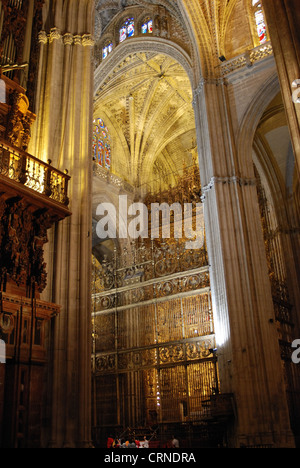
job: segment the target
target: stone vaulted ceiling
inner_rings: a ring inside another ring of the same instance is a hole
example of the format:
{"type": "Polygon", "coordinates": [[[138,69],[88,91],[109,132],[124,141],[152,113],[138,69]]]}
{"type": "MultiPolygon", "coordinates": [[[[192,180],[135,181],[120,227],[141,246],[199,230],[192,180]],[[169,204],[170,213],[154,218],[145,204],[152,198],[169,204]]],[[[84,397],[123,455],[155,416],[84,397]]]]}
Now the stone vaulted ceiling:
{"type": "Polygon", "coordinates": [[[161,175],[169,175],[171,184],[183,168],[183,160],[188,166],[191,162],[191,156],[189,151],[195,144],[195,122],[192,104],[192,91],[189,79],[185,71],[180,64],[170,57],[162,54],[140,52],[126,57],[123,62],[116,67],[97,92],[94,116],[104,119],[112,134],[113,146],[112,156],[114,172],[136,186],[142,185],[149,181],[149,177],[153,177],[153,166],[159,167],[161,175]]]}
{"type": "MultiPolygon", "coordinates": [[[[192,102],[192,91],[190,81],[184,69],[179,63],[162,52],[141,51],[127,52],[123,59],[116,62],[113,68],[107,69],[106,64],[100,64],[104,38],[118,35],[119,21],[127,11],[140,17],[148,11],[168,15],[170,26],[168,40],[175,42],[186,51],[192,64],[201,63],[201,72],[205,78],[215,75],[220,56],[224,53],[226,29],[234,6],[239,2],[246,6],[247,0],[97,0],[96,5],[95,37],[98,45],[96,56],[97,76],[101,76],[101,82],[95,93],[95,118],[102,118],[112,134],[112,169],[114,173],[123,178],[136,187],[142,186],[155,178],[157,173],[169,183],[174,184],[183,166],[183,160],[188,166],[192,160],[191,149],[195,147],[195,123],[192,102]]],[[[119,50],[117,40],[113,49],[119,50]]]]}

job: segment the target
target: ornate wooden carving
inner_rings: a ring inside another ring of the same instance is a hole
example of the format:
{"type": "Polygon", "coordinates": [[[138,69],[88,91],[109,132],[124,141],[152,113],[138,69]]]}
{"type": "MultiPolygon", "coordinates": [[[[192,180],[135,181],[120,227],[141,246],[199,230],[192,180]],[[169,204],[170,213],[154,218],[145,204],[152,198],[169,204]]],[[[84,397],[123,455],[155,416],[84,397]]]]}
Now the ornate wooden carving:
{"type": "Polygon", "coordinates": [[[6,89],[6,102],[0,102],[0,136],[12,145],[26,151],[29,144],[31,135],[31,126],[35,120],[36,115],[29,111],[29,101],[25,93],[25,89],[2,74],[0,79],[4,81],[6,89]]]}
{"type": "MultiPolygon", "coordinates": [[[[2,0],[3,16],[3,26],[0,30],[0,65],[22,64],[24,61],[24,45],[26,41],[26,25],[28,18],[29,11],[28,10],[29,2],[21,0],[14,2],[11,0],[2,0]]],[[[26,84],[27,92],[31,108],[33,109],[35,92],[39,52],[38,34],[42,26],[42,10],[45,0],[35,0],[33,10],[33,23],[31,37],[31,45],[28,75],[26,84]]],[[[21,70],[18,69],[11,72],[8,76],[17,82],[21,82],[21,70]]]]}
{"type": "MultiPolygon", "coordinates": [[[[18,6],[12,4],[11,0],[2,0],[2,5],[4,12],[4,26],[2,31],[0,47],[0,53],[2,57],[3,51],[3,46],[5,41],[9,35],[12,35],[17,49],[16,62],[22,62],[26,24],[27,19],[29,2],[27,1],[21,1],[18,6]]],[[[2,61],[3,63],[3,56],[2,61]]]]}
{"type": "Polygon", "coordinates": [[[12,281],[18,286],[24,286],[29,291],[34,286],[38,292],[42,292],[45,288],[47,275],[46,270],[46,265],[43,259],[43,249],[48,240],[47,235],[47,231],[53,223],[53,220],[48,212],[42,209],[34,211],[32,206],[24,199],[15,198],[6,200],[2,198],[0,200],[0,212],[1,216],[0,225],[0,282],[4,288],[8,281],[12,281]]]}
{"type": "Polygon", "coordinates": [[[29,111],[29,102],[24,89],[16,83],[1,75],[6,85],[6,103],[0,103],[0,246],[0,286],[5,289],[7,284],[12,282],[18,287],[22,287],[22,294],[31,294],[43,291],[46,285],[46,266],[43,259],[43,251],[44,245],[47,241],[47,230],[56,222],[68,216],[66,208],[68,202],[67,191],[69,176],[54,169],[50,164],[50,160],[45,163],[25,152],[30,140],[30,128],[36,116],[29,111]]]}
{"type": "Polygon", "coordinates": [[[10,110],[7,116],[6,136],[6,140],[10,142],[11,144],[24,150],[26,150],[30,141],[31,133],[30,129],[35,119],[35,115],[29,112],[29,103],[28,99],[24,93],[15,90],[10,97],[11,105],[10,110]]]}

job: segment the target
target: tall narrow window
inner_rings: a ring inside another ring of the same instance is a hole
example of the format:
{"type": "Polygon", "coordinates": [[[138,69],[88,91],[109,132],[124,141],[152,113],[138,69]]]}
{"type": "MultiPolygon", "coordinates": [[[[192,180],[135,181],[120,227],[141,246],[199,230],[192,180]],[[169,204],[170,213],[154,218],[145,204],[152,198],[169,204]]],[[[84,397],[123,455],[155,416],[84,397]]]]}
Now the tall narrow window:
{"type": "Polygon", "coordinates": [[[110,145],[111,139],[108,128],[105,125],[102,119],[95,119],[93,129],[93,157],[96,162],[101,166],[109,170],[111,166],[111,147],[110,145]]]}
{"type": "Polygon", "coordinates": [[[256,27],[258,37],[259,41],[259,45],[265,43],[268,39],[267,34],[267,30],[263,11],[261,1],[256,0],[252,0],[252,6],[253,8],[256,27]]]}
{"type": "Polygon", "coordinates": [[[120,43],[124,41],[126,38],[134,36],[135,29],[134,24],[134,18],[128,18],[125,22],[120,29],[119,34],[120,32],[120,43]]]}
{"type": "Polygon", "coordinates": [[[148,18],[146,18],[142,25],[142,26],[141,30],[142,34],[152,33],[153,31],[153,23],[152,19],[148,18]]]}
{"type": "Polygon", "coordinates": [[[102,53],[102,58],[104,59],[112,52],[113,48],[113,44],[111,42],[109,43],[104,47],[103,46],[102,53]]]}

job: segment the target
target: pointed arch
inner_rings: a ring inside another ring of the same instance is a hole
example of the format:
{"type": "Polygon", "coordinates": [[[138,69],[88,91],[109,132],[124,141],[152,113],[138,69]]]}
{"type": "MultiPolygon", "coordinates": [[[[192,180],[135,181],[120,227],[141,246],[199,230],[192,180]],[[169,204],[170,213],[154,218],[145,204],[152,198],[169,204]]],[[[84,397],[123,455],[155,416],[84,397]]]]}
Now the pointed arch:
{"type": "Polygon", "coordinates": [[[199,60],[201,64],[201,75],[207,78],[215,75],[215,68],[219,57],[224,54],[226,32],[229,20],[237,0],[221,0],[217,2],[200,2],[197,0],[178,0],[180,8],[190,27],[194,48],[197,52],[199,60]]]}
{"type": "Polygon", "coordinates": [[[176,44],[163,38],[147,37],[143,37],[141,38],[133,38],[129,41],[125,41],[118,46],[107,58],[106,60],[99,65],[95,72],[94,91],[94,95],[96,95],[101,85],[108,81],[115,68],[127,57],[135,53],[142,52],[152,52],[161,53],[165,55],[168,55],[174,59],[184,68],[188,75],[193,86],[196,84],[192,62],[188,54],[180,47],[176,44]]]}
{"type": "Polygon", "coordinates": [[[237,150],[240,163],[240,167],[242,167],[245,161],[250,161],[252,157],[252,150],[255,133],[260,120],[264,111],[280,90],[280,87],[277,74],[274,74],[268,79],[260,89],[248,109],[241,123],[239,133],[237,136],[237,150]]]}

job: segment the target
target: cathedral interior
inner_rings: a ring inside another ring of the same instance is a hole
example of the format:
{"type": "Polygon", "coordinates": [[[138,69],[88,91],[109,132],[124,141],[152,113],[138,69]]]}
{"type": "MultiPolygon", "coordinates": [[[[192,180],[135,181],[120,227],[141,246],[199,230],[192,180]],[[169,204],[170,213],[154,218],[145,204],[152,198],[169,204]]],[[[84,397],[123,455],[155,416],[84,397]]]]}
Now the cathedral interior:
{"type": "Polygon", "coordinates": [[[0,0],[0,448],[105,448],[108,437],[141,439],[146,435],[152,448],[168,448],[175,433],[182,448],[297,448],[300,444],[300,368],[294,343],[300,340],[300,66],[300,8],[294,0],[0,0]]]}

